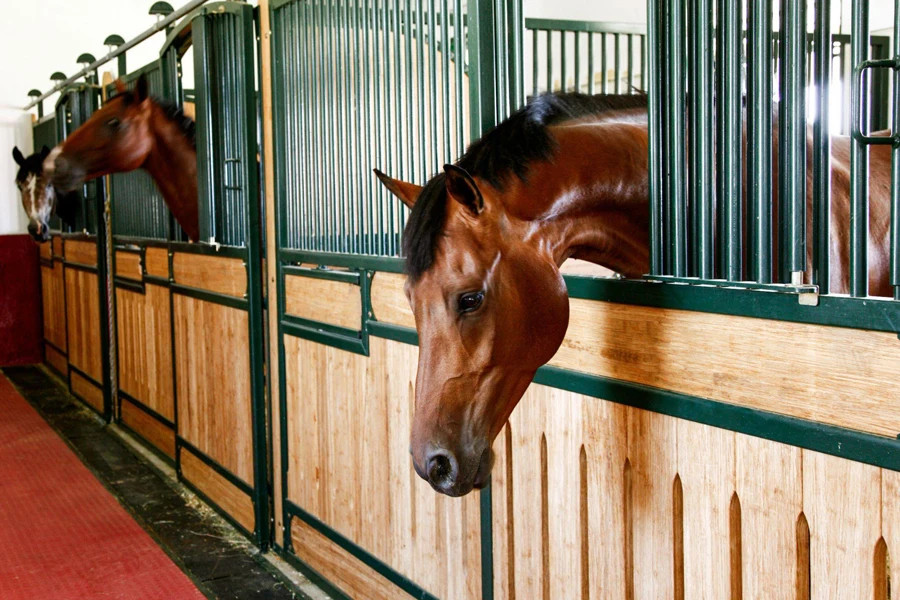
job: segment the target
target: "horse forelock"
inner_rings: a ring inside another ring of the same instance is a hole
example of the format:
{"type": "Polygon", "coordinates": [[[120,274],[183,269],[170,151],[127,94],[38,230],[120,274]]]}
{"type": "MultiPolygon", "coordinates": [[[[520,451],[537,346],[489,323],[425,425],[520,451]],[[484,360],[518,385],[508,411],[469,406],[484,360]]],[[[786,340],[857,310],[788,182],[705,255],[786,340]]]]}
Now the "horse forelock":
{"type": "MultiPolygon", "coordinates": [[[[456,164],[501,192],[511,177],[516,177],[526,183],[530,165],[537,161],[551,160],[557,150],[557,145],[548,128],[553,125],[572,120],[616,111],[647,107],[647,97],[643,94],[615,95],[589,95],[573,93],[558,94],[547,93],[530,98],[528,104],[472,144],[456,164]]],[[[403,236],[403,252],[406,259],[406,273],[414,283],[433,265],[438,244],[445,226],[447,198],[444,174],[439,174],[431,179],[421,192],[410,215],[403,236]]]]}

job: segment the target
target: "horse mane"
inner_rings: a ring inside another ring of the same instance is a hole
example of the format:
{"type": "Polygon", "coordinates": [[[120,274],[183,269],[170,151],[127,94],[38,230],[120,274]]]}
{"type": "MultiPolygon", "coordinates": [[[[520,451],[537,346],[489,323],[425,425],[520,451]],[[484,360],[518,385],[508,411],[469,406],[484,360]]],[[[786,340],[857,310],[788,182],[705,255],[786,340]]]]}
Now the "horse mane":
{"type": "MultiPolygon", "coordinates": [[[[196,149],[196,128],[195,121],[184,113],[183,108],[174,102],[154,96],[150,96],[151,101],[161,108],[168,120],[177,126],[185,137],[190,141],[192,146],[196,149]]],[[[135,96],[133,90],[129,90],[121,93],[126,103],[133,102],[135,96]]]]}
{"type": "MultiPolygon", "coordinates": [[[[556,154],[557,144],[548,130],[549,126],[584,117],[612,111],[648,107],[646,94],[612,95],[589,95],[574,93],[545,93],[531,98],[528,104],[472,144],[456,164],[472,175],[486,181],[501,192],[512,176],[526,182],[530,164],[535,161],[549,160],[556,154]]],[[[403,253],[406,258],[406,272],[413,282],[431,267],[446,217],[446,189],[444,172],[432,177],[422,190],[410,214],[403,236],[403,253]]]]}

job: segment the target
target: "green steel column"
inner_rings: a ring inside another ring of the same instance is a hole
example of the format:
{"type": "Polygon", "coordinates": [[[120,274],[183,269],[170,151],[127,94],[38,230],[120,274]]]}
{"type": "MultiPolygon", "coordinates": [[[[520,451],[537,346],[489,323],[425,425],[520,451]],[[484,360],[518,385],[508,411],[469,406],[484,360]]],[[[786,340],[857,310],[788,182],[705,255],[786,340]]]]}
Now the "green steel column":
{"type": "Polygon", "coordinates": [[[900,301],[900,0],[894,0],[894,26],[893,37],[895,66],[893,77],[892,122],[892,132],[895,138],[892,150],[891,219],[891,283],[894,288],[894,298],[900,301]]]}
{"type": "Polygon", "coordinates": [[[718,0],[719,27],[722,52],[718,72],[721,111],[718,117],[718,163],[716,167],[719,176],[718,205],[721,212],[720,223],[721,240],[719,244],[721,265],[723,278],[732,281],[742,280],[742,162],[741,158],[742,142],[741,84],[741,5],[733,0],[718,0]]]}
{"type": "Polygon", "coordinates": [[[470,113],[471,139],[476,139],[497,124],[497,116],[495,113],[496,99],[497,62],[498,58],[493,51],[496,32],[493,4],[490,0],[472,0],[468,7],[468,30],[470,113]]]}
{"type": "Polygon", "coordinates": [[[812,179],[813,191],[813,283],[819,286],[819,294],[828,294],[830,290],[831,196],[831,156],[829,95],[831,78],[832,45],[831,24],[831,0],[816,0],[815,9],[816,10],[814,83],[817,91],[817,117],[814,125],[813,142],[813,166],[812,179]]]}
{"type": "MultiPolygon", "coordinates": [[[[713,213],[714,189],[713,172],[713,107],[712,78],[712,25],[713,13],[711,0],[690,0],[692,26],[691,41],[691,121],[689,129],[691,136],[692,197],[691,202],[693,253],[693,275],[706,279],[714,278],[713,213]]],[[[631,63],[629,59],[629,73],[631,78],[631,63]]]]}
{"type": "MultiPolygon", "coordinates": [[[[685,38],[684,23],[685,9],[684,0],[669,0],[668,26],[669,48],[667,71],[667,86],[668,100],[664,117],[669,136],[673,142],[668,149],[667,163],[669,214],[671,236],[669,246],[672,275],[682,277],[687,276],[686,171],[684,133],[686,129],[684,105],[685,101],[685,38]]],[[[619,93],[620,66],[619,61],[619,35],[615,34],[615,53],[616,93],[619,93]]]]}
{"type": "Polygon", "coordinates": [[[853,135],[851,140],[850,155],[851,180],[850,221],[850,295],[856,297],[864,297],[868,295],[868,256],[867,251],[869,228],[869,214],[868,199],[869,189],[868,174],[869,152],[868,148],[861,138],[862,132],[856,130],[859,123],[864,129],[868,121],[868,110],[865,105],[867,96],[862,89],[859,72],[861,63],[868,59],[869,43],[869,0],[853,0],[852,6],[851,43],[851,59],[853,66],[853,82],[860,82],[852,86],[851,114],[853,135]]]}
{"type": "Polygon", "coordinates": [[[772,203],[772,53],[772,0],[758,0],[750,4],[748,43],[748,128],[747,158],[748,220],[748,254],[749,278],[761,283],[771,283],[772,277],[771,251],[772,241],[771,207],[772,203]]]}
{"type": "Polygon", "coordinates": [[[660,49],[663,43],[663,14],[661,10],[660,0],[647,0],[648,28],[648,45],[649,49],[647,61],[649,74],[648,83],[649,186],[650,204],[650,275],[667,275],[664,269],[662,228],[663,224],[663,203],[664,187],[662,162],[661,107],[661,77],[660,49]]]}

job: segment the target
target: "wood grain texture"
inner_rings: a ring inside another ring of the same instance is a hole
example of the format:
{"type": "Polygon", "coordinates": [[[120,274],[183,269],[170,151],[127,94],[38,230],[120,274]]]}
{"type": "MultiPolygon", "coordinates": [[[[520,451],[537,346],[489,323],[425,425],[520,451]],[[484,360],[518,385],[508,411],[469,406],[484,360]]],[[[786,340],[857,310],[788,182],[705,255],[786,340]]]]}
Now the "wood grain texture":
{"type": "Polygon", "coordinates": [[[393,273],[377,272],[373,278],[370,291],[371,303],[375,317],[379,321],[407,327],[415,328],[415,320],[404,292],[404,286],[406,279],[405,275],[393,273]]]}
{"type": "Polygon", "coordinates": [[[811,554],[810,561],[811,598],[818,600],[870,599],[874,597],[874,559],[876,545],[881,535],[881,502],[882,486],[880,469],[803,449],[803,497],[804,511],[809,522],[811,554]]]}
{"type": "Polygon", "coordinates": [[[63,263],[54,262],[53,267],[41,266],[42,289],[42,303],[44,339],[66,352],[67,346],[65,290],[63,263]]]}
{"type": "Polygon", "coordinates": [[[796,523],[803,509],[803,487],[800,449],[759,438],[735,434],[735,448],[736,490],[741,501],[742,533],[742,582],[744,598],[794,599],[796,590],[797,554],[796,523]]]}
{"type": "Polygon", "coordinates": [[[71,389],[73,394],[97,410],[102,413],[104,409],[103,392],[98,386],[78,373],[74,371],[70,373],[71,389]]]}
{"type": "Polygon", "coordinates": [[[287,314],[299,317],[355,330],[361,330],[362,303],[360,286],[348,283],[307,277],[287,275],[285,279],[285,310],[287,314]]]}
{"type": "Polygon", "coordinates": [[[141,437],[170,458],[175,459],[175,432],[168,426],[149,415],[126,399],[122,397],[120,417],[125,424],[141,437]]]}
{"type": "Polygon", "coordinates": [[[53,256],[52,243],[44,243],[39,245],[39,254],[40,258],[47,260],[52,260],[53,256]]]}
{"type": "Polygon", "coordinates": [[[252,431],[248,315],[244,311],[176,294],[174,298],[174,318],[179,435],[249,485],[253,485],[252,431]]]}
{"type": "Polygon", "coordinates": [[[180,452],[180,463],[182,477],[192,484],[236,521],[251,533],[254,529],[255,521],[253,503],[250,497],[203,462],[187,449],[182,448],[180,452]]]}
{"type": "Polygon", "coordinates": [[[97,249],[96,242],[92,241],[72,240],[65,241],[65,261],[84,265],[93,266],[97,266],[97,249]]]}
{"type": "MultiPolygon", "coordinates": [[[[889,570],[889,577],[895,590],[900,586],[900,473],[882,469],[882,511],[881,522],[882,536],[885,540],[890,561],[889,570]]],[[[893,598],[898,598],[898,592],[893,591],[893,598]]]]}
{"type": "Polygon", "coordinates": [[[51,346],[45,345],[44,349],[45,351],[45,361],[53,367],[60,374],[64,376],[68,373],[68,364],[66,356],[51,346]]]}
{"type": "Polygon", "coordinates": [[[417,356],[416,347],[372,337],[369,358],[287,335],[284,340],[288,431],[288,498],[439,598],[480,597],[479,505],[476,493],[457,500],[436,494],[429,485],[415,475],[409,455],[409,435],[414,399],[414,379],[417,356]]]}
{"type": "Polygon", "coordinates": [[[140,254],[133,252],[115,251],[115,272],[116,276],[140,281],[143,275],[142,271],[140,254]]]}
{"type": "Polygon", "coordinates": [[[185,286],[237,297],[244,297],[247,290],[247,278],[246,269],[241,259],[176,252],[173,257],[173,274],[175,283],[185,286]]]}
{"type": "Polygon", "coordinates": [[[404,591],[394,585],[375,571],[359,561],[321,533],[298,518],[291,520],[291,533],[295,555],[319,574],[352,598],[381,599],[397,599],[409,597],[404,591]]]}
{"type": "Polygon", "coordinates": [[[174,381],[172,367],[172,349],[170,293],[166,287],[147,284],[143,295],[120,288],[116,290],[117,306],[118,372],[118,383],[121,390],[169,420],[174,422],[174,381]]]}
{"type": "Polygon", "coordinates": [[[103,381],[102,365],[102,348],[100,338],[99,290],[98,289],[97,274],[80,270],[66,268],[65,273],[68,356],[69,363],[97,381],[103,381]]]}
{"type": "Polygon", "coordinates": [[[144,262],[145,260],[145,270],[147,275],[152,276],[169,279],[169,262],[168,251],[166,248],[154,247],[148,247],[145,251],[144,262]]]}
{"type": "Polygon", "coordinates": [[[64,258],[64,241],[62,237],[58,235],[54,235],[52,239],[53,256],[57,258],[64,258]]]}
{"type": "Polygon", "coordinates": [[[748,318],[572,299],[569,332],[552,365],[844,427],[895,437],[900,429],[900,403],[896,402],[894,383],[900,364],[900,342],[895,334],[748,318]]]}

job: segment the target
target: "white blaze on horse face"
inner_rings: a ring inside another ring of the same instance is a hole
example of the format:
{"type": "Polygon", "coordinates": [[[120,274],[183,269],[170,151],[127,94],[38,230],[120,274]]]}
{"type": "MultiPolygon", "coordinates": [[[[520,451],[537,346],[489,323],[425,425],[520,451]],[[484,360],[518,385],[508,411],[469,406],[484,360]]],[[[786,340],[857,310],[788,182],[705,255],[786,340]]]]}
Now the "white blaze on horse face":
{"type": "Polygon", "coordinates": [[[46,178],[50,178],[55,170],[55,160],[62,152],[61,146],[57,146],[51,150],[51,151],[45,159],[43,163],[43,172],[46,178]]]}

